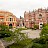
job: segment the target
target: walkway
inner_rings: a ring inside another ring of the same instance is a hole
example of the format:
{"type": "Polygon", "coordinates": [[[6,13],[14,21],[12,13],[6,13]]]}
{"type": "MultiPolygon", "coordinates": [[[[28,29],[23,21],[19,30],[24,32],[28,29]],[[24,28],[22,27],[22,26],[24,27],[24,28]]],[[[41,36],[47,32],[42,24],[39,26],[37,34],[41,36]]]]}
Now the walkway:
{"type": "Polygon", "coordinates": [[[5,48],[1,40],[0,41],[0,48],[5,48]]]}
{"type": "Polygon", "coordinates": [[[28,38],[39,38],[40,36],[39,35],[41,31],[42,30],[34,30],[28,29],[30,30],[23,30],[20,32],[25,33],[28,35],[28,38]]]}

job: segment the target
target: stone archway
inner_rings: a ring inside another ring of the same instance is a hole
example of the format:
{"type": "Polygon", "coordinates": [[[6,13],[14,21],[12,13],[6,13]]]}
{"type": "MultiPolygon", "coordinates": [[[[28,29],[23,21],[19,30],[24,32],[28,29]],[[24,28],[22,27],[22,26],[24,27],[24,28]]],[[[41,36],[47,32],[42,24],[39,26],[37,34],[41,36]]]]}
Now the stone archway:
{"type": "Polygon", "coordinates": [[[9,24],[9,28],[11,29],[12,28],[12,24],[9,24]]]}

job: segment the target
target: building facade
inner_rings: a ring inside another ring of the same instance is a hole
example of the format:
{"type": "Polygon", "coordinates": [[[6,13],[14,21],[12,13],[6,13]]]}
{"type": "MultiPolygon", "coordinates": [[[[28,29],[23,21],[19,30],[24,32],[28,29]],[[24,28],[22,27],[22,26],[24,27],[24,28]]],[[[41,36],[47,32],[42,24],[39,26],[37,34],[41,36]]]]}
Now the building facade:
{"type": "Polygon", "coordinates": [[[24,25],[24,18],[20,16],[20,18],[17,18],[17,27],[23,27],[24,25]]]}
{"type": "Polygon", "coordinates": [[[25,27],[30,28],[34,28],[34,25],[38,25],[39,29],[41,29],[43,24],[47,24],[48,22],[48,9],[44,9],[40,8],[40,9],[30,12],[31,11],[27,12],[25,10],[24,15],[24,23],[25,27]]]}
{"type": "Polygon", "coordinates": [[[7,27],[12,26],[14,29],[16,26],[16,16],[9,12],[5,11],[0,11],[0,24],[3,24],[9,26],[7,27]]]}

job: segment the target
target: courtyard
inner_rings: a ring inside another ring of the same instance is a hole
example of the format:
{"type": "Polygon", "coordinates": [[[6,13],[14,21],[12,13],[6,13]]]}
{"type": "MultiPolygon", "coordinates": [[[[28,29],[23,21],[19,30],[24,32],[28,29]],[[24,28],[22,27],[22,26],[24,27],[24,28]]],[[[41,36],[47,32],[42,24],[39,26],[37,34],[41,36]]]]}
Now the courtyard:
{"type": "Polygon", "coordinates": [[[35,30],[29,29],[27,30],[23,30],[20,32],[27,34],[28,38],[33,38],[31,39],[38,38],[40,37],[40,34],[41,30],[35,30]]]}

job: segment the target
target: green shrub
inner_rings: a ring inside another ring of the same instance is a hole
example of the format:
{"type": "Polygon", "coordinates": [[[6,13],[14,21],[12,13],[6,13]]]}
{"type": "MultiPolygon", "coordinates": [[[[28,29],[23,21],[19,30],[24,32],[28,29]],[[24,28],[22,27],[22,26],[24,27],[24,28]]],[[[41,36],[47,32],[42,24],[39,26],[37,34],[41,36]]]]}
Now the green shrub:
{"type": "Polygon", "coordinates": [[[39,29],[39,26],[38,25],[34,25],[34,29],[39,29]]]}
{"type": "Polygon", "coordinates": [[[0,31],[0,38],[9,37],[13,34],[12,33],[11,31],[0,31]]]}
{"type": "Polygon", "coordinates": [[[9,37],[12,35],[12,31],[9,31],[8,26],[2,25],[0,25],[0,38],[9,37]]]}
{"type": "Polygon", "coordinates": [[[47,25],[44,27],[43,28],[40,35],[41,37],[48,40],[48,25],[47,25]]]}
{"type": "Polygon", "coordinates": [[[0,30],[3,31],[1,30],[5,31],[3,30],[8,30],[8,26],[2,25],[0,25],[0,30]]]}
{"type": "Polygon", "coordinates": [[[7,47],[12,48],[31,48],[32,46],[32,39],[25,39],[27,40],[23,40],[17,43],[13,44],[7,47]]]}

